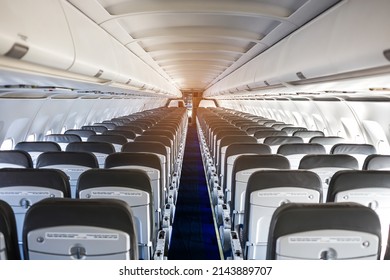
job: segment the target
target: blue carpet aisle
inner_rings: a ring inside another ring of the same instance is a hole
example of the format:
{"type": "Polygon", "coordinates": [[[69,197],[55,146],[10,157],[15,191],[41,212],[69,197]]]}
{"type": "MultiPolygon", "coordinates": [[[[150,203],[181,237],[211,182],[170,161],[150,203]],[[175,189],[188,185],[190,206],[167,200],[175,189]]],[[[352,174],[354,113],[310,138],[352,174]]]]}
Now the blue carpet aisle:
{"type": "Polygon", "coordinates": [[[174,222],[170,248],[168,255],[168,260],[216,260],[221,259],[218,246],[207,187],[200,151],[196,128],[195,125],[189,125],[188,130],[184,156],[178,197],[176,205],[176,213],[174,222]]]}

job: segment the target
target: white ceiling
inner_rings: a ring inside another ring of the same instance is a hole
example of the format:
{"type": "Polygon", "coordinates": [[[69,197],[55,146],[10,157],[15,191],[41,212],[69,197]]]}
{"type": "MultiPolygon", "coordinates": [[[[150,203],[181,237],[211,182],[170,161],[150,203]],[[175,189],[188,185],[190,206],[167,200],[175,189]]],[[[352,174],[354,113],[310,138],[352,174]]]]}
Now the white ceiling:
{"type": "Polygon", "coordinates": [[[340,0],[67,0],[98,24],[130,50],[183,91],[190,90],[202,91],[228,75],[253,58],[339,1],[340,0]]]}

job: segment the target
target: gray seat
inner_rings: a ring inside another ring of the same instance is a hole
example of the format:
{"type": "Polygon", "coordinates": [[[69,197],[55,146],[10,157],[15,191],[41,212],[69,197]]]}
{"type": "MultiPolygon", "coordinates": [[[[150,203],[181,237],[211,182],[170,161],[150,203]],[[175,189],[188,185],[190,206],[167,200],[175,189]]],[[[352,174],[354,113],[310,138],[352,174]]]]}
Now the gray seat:
{"type": "Polygon", "coordinates": [[[325,148],[321,145],[320,144],[306,143],[295,143],[293,144],[286,144],[280,145],[277,151],[277,154],[283,155],[289,159],[291,169],[298,169],[300,162],[300,161],[305,155],[314,154],[325,154],[326,152],[325,148]]]}
{"type": "Polygon", "coordinates": [[[226,189],[226,201],[230,206],[232,221],[232,225],[235,227],[244,222],[245,198],[246,191],[248,186],[248,182],[252,174],[260,170],[281,169],[290,169],[290,165],[288,159],[280,155],[273,155],[241,155],[236,160],[232,170],[231,183],[231,189],[226,189]]]}
{"type": "Polygon", "coordinates": [[[308,130],[304,131],[296,131],[291,135],[294,136],[301,137],[305,143],[307,143],[309,142],[311,138],[316,137],[323,137],[325,136],[323,132],[321,131],[308,130]]]}
{"type": "Polygon", "coordinates": [[[363,165],[362,169],[365,170],[390,170],[390,155],[385,155],[374,154],[367,156],[363,165]]]}
{"type": "Polygon", "coordinates": [[[244,249],[244,255],[246,259],[265,259],[267,250],[269,228],[272,216],[274,212],[281,204],[288,203],[319,203],[322,199],[322,190],[320,178],[313,172],[301,170],[269,170],[267,171],[258,171],[252,174],[249,179],[245,197],[245,214],[243,226],[243,237],[242,242],[244,249]]]}
{"type": "Polygon", "coordinates": [[[267,130],[261,129],[263,130],[258,130],[254,133],[254,137],[256,138],[258,143],[264,143],[265,138],[272,136],[288,136],[286,132],[285,131],[275,130],[267,130]]]}
{"type": "MultiPolygon", "coordinates": [[[[286,132],[288,136],[294,136],[292,135],[296,132],[301,131],[307,131],[307,128],[303,127],[287,126],[288,127],[284,127],[280,130],[286,132]]],[[[293,135],[295,136],[297,136],[297,135],[293,135]]]]}
{"type": "Polygon", "coordinates": [[[283,145],[284,144],[298,144],[303,143],[303,142],[302,138],[294,136],[269,136],[264,139],[263,143],[270,146],[271,148],[272,153],[276,154],[278,150],[279,146],[283,145]]]}
{"type": "Polygon", "coordinates": [[[96,132],[92,130],[82,129],[70,129],[66,131],[65,130],[64,134],[69,134],[78,135],[81,139],[83,141],[87,141],[88,137],[92,135],[96,135],[96,132]]]}
{"type": "Polygon", "coordinates": [[[222,139],[228,136],[245,136],[249,137],[244,131],[237,129],[238,130],[232,129],[234,130],[228,129],[230,130],[225,130],[217,131],[214,135],[212,139],[211,138],[212,142],[210,145],[211,146],[211,150],[213,153],[213,157],[215,161],[216,164],[218,164],[219,154],[221,145],[220,144],[222,139]]]}
{"type": "Polygon", "coordinates": [[[54,142],[39,141],[35,141],[33,142],[21,142],[17,143],[14,149],[15,150],[20,150],[28,152],[31,157],[34,166],[36,166],[36,161],[39,155],[44,152],[53,151],[61,151],[61,149],[60,145],[54,142]]]}
{"type": "Polygon", "coordinates": [[[370,144],[352,144],[338,143],[340,144],[335,144],[332,148],[330,152],[332,154],[348,154],[353,156],[358,160],[359,164],[359,168],[362,169],[365,160],[368,155],[376,154],[376,150],[374,146],[370,144]]]}
{"type": "Polygon", "coordinates": [[[141,137],[144,136],[162,136],[167,137],[170,141],[170,148],[172,156],[171,159],[172,164],[177,155],[177,151],[178,145],[177,140],[174,133],[173,134],[170,130],[166,130],[158,129],[155,125],[154,127],[149,129],[149,130],[144,131],[144,132],[141,137]]]}
{"type": "Polygon", "coordinates": [[[276,123],[270,126],[272,126],[272,127],[278,130],[282,130],[282,129],[287,127],[291,127],[294,125],[292,124],[280,123],[276,123]]]}
{"type": "Polygon", "coordinates": [[[97,134],[101,134],[105,131],[109,129],[105,126],[103,125],[84,125],[86,126],[82,126],[81,129],[86,130],[91,130],[95,132],[97,134]]]}
{"type": "Polygon", "coordinates": [[[2,150],[4,151],[0,151],[0,168],[33,168],[33,163],[31,157],[27,152],[20,150],[12,150],[8,151],[2,150]]]}
{"type": "Polygon", "coordinates": [[[130,142],[126,144],[122,147],[122,152],[141,153],[151,153],[155,154],[159,157],[160,161],[161,168],[163,171],[161,174],[161,178],[163,183],[161,187],[167,190],[170,184],[171,177],[168,173],[168,169],[167,162],[168,155],[166,147],[162,144],[158,142],[144,142],[138,141],[136,142],[130,142]]]}
{"type": "Polygon", "coordinates": [[[389,210],[390,206],[390,171],[370,171],[355,170],[351,171],[339,171],[334,174],[330,182],[327,198],[327,202],[356,202],[371,208],[378,214],[382,227],[382,244],[384,247],[382,251],[384,253],[385,251],[388,232],[390,221],[390,214],[389,210]]]}
{"type": "Polygon", "coordinates": [[[81,137],[75,134],[49,134],[51,135],[46,135],[43,140],[46,141],[58,143],[60,146],[62,151],[65,151],[68,144],[74,142],[82,142],[82,141],[81,137]]]}
{"type": "Polygon", "coordinates": [[[123,145],[127,143],[128,141],[126,137],[125,136],[116,134],[117,135],[107,135],[101,134],[99,135],[93,135],[89,137],[88,136],[87,142],[103,142],[110,143],[115,147],[115,151],[118,152],[120,152],[123,145]]]}
{"type": "Polygon", "coordinates": [[[139,169],[144,170],[149,177],[153,192],[155,220],[155,228],[159,230],[162,216],[162,209],[165,203],[166,199],[166,190],[162,188],[164,184],[161,174],[163,172],[159,157],[155,154],[151,153],[140,153],[121,152],[109,155],[106,159],[105,164],[105,168],[112,169],[139,169]]]}
{"type": "Polygon", "coordinates": [[[160,143],[165,147],[166,151],[166,165],[167,169],[166,170],[166,174],[168,175],[169,183],[170,185],[173,167],[173,154],[172,150],[173,144],[169,138],[165,136],[153,135],[142,135],[137,137],[136,137],[134,141],[136,142],[147,143],[160,143]]]}
{"type": "Polygon", "coordinates": [[[299,169],[303,169],[315,172],[321,179],[322,183],[323,193],[323,202],[326,202],[327,195],[330,181],[332,177],[337,171],[346,170],[356,170],[359,168],[357,159],[352,156],[341,154],[336,155],[330,154],[326,154],[322,155],[307,155],[302,158],[300,162],[299,169]]]}
{"type": "Polygon", "coordinates": [[[31,207],[27,213],[23,230],[24,252],[27,259],[34,260],[121,260],[138,259],[138,251],[135,220],[131,209],[125,202],[115,199],[64,199],[49,198],[41,201],[31,207]]]}
{"type": "Polygon", "coordinates": [[[250,155],[250,154],[254,155],[271,154],[271,150],[269,146],[263,144],[253,143],[235,143],[229,145],[226,149],[225,156],[225,160],[223,164],[224,173],[222,186],[224,191],[227,189],[231,190],[232,175],[233,167],[237,158],[242,155],[250,155]]]}
{"type": "Polygon", "coordinates": [[[126,137],[128,141],[134,140],[137,136],[136,133],[130,130],[123,130],[116,129],[112,130],[107,130],[102,133],[102,135],[120,135],[126,137]]]}
{"type": "Polygon", "coordinates": [[[154,252],[154,247],[156,239],[155,232],[153,197],[153,193],[149,177],[145,171],[141,170],[119,169],[90,169],[80,175],[77,187],[77,197],[83,199],[100,199],[105,198],[114,199],[118,199],[126,202],[132,209],[135,221],[139,255],[139,259],[151,259],[154,252]]]}
{"type": "Polygon", "coordinates": [[[229,146],[236,143],[253,143],[253,144],[257,143],[255,138],[251,136],[243,135],[229,135],[221,138],[218,148],[217,153],[216,163],[217,167],[217,172],[222,176],[224,176],[224,166],[226,154],[226,151],[229,146]]]}
{"type": "Polygon", "coordinates": [[[92,168],[99,168],[98,162],[96,158],[92,153],[86,152],[69,152],[45,152],[39,155],[37,161],[36,168],[42,168],[57,169],[62,171],[69,177],[69,181],[71,190],[71,197],[74,198],[76,197],[76,187],[79,176],[85,171],[92,168]]]}
{"type": "Polygon", "coordinates": [[[22,231],[26,212],[31,206],[43,199],[51,197],[71,197],[69,181],[65,173],[59,170],[51,169],[30,169],[6,168],[4,169],[0,169],[0,199],[5,201],[11,206],[14,213],[17,227],[19,245],[22,253],[22,231]]]}
{"type": "Polygon", "coordinates": [[[12,209],[8,203],[0,199],[0,260],[20,260],[20,254],[18,244],[17,231],[15,217],[12,209]]]}
{"type": "Polygon", "coordinates": [[[116,124],[112,122],[105,122],[101,123],[94,123],[93,126],[103,126],[107,128],[107,130],[114,130],[116,128],[116,124]]]}
{"type": "Polygon", "coordinates": [[[110,154],[115,153],[115,148],[113,144],[106,142],[74,142],[76,143],[71,143],[67,146],[66,151],[69,152],[89,152],[94,154],[98,162],[100,168],[104,168],[104,165],[106,157],[110,154]]]}
{"type": "Polygon", "coordinates": [[[122,126],[117,126],[116,129],[119,130],[133,131],[137,135],[141,135],[143,133],[143,129],[141,127],[134,125],[120,125],[122,126]]]}
{"type": "Polygon", "coordinates": [[[336,136],[314,136],[316,137],[312,137],[309,141],[309,143],[315,143],[323,145],[328,153],[330,153],[333,146],[340,143],[346,143],[346,141],[344,138],[336,136]]]}
{"type": "Polygon", "coordinates": [[[253,135],[258,131],[275,131],[275,129],[271,127],[265,127],[261,125],[256,125],[258,126],[251,126],[245,129],[246,133],[251,136],[255,136],[253,135]]]}
{"type": "Polygon", "coordinates": [[[298,260],[355,260],[359,259],[370,260],[379,259],[380,254],[381,234],[380,222],[375,212],[371,209],[355,203],[304,204],[289,203],[281,206],[274,212],[270,225],[270,234],[268,240],[267,259],[273,260],[277,259],[284,260],[289,260],[293,259],[298,260]]]}

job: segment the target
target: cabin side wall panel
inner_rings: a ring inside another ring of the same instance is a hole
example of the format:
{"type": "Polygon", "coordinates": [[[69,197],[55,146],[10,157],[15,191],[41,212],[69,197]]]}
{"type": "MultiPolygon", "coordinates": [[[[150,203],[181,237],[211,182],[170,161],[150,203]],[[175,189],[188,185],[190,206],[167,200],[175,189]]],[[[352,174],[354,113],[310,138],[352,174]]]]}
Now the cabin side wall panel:
{"type": "Polygon", "coordinates": [[[361,143],[368,143],[374,145],[379,153],[390,154],[390,147],[389,143],[390,135],[390,113],[388,113],[389,102],[361,102],[340,100],[336,101],[316,100],[309,100],[305,101],[299,100],[282,101],[274,100],[224,100],[220,99],[218,102],[219,106],[245,112],[280,121],[298,126],[303,126],[310,130],[318,130],[323,131],[326,136],[339,136],[345,138],[346,142],[361,143]]]}
{"type": "Polygon", "coordinates": [[[45,135],[49,133],[60,133],[67,129],[78,128],[84,125],[96,123],[116,117],[127,115],[141,111],[147,110],[164,106],[167,100],[162,98],[154,100],[144,98],[132,99],[121,98],[115,99],[93,98],[63,99],[50,98],[34,99],[22,99],[2,98],[0,101],[0,144],[7,139],[12,139],[14,144],[26,140],[29,135],[35,135],[35,140],[42,140],[45,135]]]}

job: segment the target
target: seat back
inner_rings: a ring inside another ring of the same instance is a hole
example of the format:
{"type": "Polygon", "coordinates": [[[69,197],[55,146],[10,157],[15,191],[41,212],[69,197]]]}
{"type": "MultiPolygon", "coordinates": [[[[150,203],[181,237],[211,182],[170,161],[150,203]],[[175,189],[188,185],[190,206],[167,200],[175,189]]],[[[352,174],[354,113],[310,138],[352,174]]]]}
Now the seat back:
{"type": "Polygon", "coordinates": [[[258,171],[253,173],[249,179],[245,199],[245,212],[243,232],[243,241],[245,245],[245,255],[246,259],[266,259],[269,229],[271,219],[274,212],[281,204],[288,203],[319,203],[322,199],[321,179],[313,172],[301,170],[273,170],[271,171],[258,171]]]}
{"type": "Polygon", "coordinates": [[[281,206],[275,211],[270,224],[270,233],[268,241],[267,259],[272,259],[289,260],[293,259],[300,260],[335,260],[351,260],[362,259],[367,260],[378,259],[380,255],[380,237],[381,235],[379,219],[375,212],[371,209],[355,203],[304,204],[289,203],[281,206]]]}
{"type": "Polygon", "coordinates": [[[130,142],[126,144],[122,147],[122,152],[141,153],[150,153],[154,154],[158,156],[160,160],[161,169],[162,171],[160,175],[162,184],[161,188],[167,190],[170,183],[170,176],[168,172],[167,160],[168,156],[167,150],[165,146],[158,142],[146,142],[138,141],[136,142],[130,142]]]}
{"type": "Polygon", "coordinates": [[[385,155],[373,154],[368,156],[367,156],[363,165],[363,170],[390,170],[390,155],[385,155]]]}
{"type": "Polygon", "coordinates": [[[279,169],[289,169],[290,165],[288,159],[279,155],[242,155],[237,158],[234,167],[233,165],[232,177],[231,190],[227,189],[225,193],[227,203],[230,202],[231,210],[232,224],[236,226],[244,223],[245,197],[249,179],[252,174],[260,170],[279,169]]]}
{"type": "Polygon", "coordinates": [[[288,132],[277,130],[273,129],[269,129],[265,130],[263,129],[259,131],[259,130],[254,133],[254,137],[256,138],[258,143],[264,143],[265,138],[272,136],[288,136],[287,133],[288,132]]]}
{"type": "Polygon", "coordinates": [[[57,169],[62,171],[69,177],[69,181],[71,190],[71,197],[74,198],[76,197],[76,187],[79,176],[85,171],[92,168],[99,168],[98,162],[96,158],[92,153],[86,152],[45,152],[38,156],[36,167],[41,168],[57,169]]]}
{"type": "Polygon", "coordinates": [[[81,129],[86,130],[91,130],[95,132],[97,134],[101,134],[105,131],[109,129],[105,126],[101,125],[84,125],[86,126],[82,126],[81,129]]]}
{"type": "Polygon", "coordinates": [[[253,143],[234,143],[229,145],[226,149],[225,154],[225,160],[223,163],[224,172],[223,173],[223,189],[231,189],[232,175],[233,167],[237,158],[242,155],[271,154],[271,150],[269,146],[263,144],[253,143]]]}
{"type": "Polygon", "coordinates": [[[140,169],[146,172],[150,180],[152,188],[153,194],[153,199],[155,218],[155,228],[158,230],[160,227],[162,208],[165,204],[166,192],[161,186],[164,185],[160,174],[163,172],[159,157],[155,154],[151,153],[141,153],[121,152],[109,155],[106,159],[105,168],[114,169],[140,169]]]}
{"type": "Polygon", "coordinates": [[[46,141],[58,143],[60,146],[62,151],[65,151],[68,144],[74,142],[82,142],[82,141],[81,137],[75,134],[49,134],[51,135],[46,135],[43,140],[46,141]]]}
{"type": "Polygon", "coordinates": [[[316,137],[312,137],[309,141],[309,143],[315,143],[323,145],[328,153],[330,153],[333,146],[340,143],[346,143],[346,141],[344,138],[336,136],[314,136],[316,137]]]}
{"type": "Polygon", "coordinates": [[[128,140],[126,141],[131,141],[135,139],[136,137],[136,133],[130,130],[123,130],[116,129],[112,130],[107,130],[102,133],[102,135],[119,135],[123,136],[128,140]]]}
{"type": "Polygon", "coordinates": [[[77,187],[77,196],[82,199],[108,198],[121,200],[127,203],[132,209],[134,217],[139,250],[139,257],[142,259],[151,259],[155,240],[154,231],[154,213],[152,188],[149,177],[146,172],[141,170],[119,169],[89,169],[80,175],[77,187]]]}
{"type": "Polygon", "coordinates": [[[281,130],[286,127],[291,127],[294,125],[292,124],[287,124],[282,122],[278,122],[273,124],[270,126],[278,130],[281,130]]]}
{"type": "Polygon", "coordinates": [[[218,162],[220,150],[221,144],[220,146],[221,141],[224,137],[231,136],[247,136],[246,132],[239,130],[238,128],[230,129],[224,130],[226,129],[220,130],[219,131],[218,132],[218,127],[215,131],[217,131],[214,135],[212,139],[211,148],[216,164],[218,164],[218,162]]]}
{"type": "Polygon", "coordinates": [[[385,252],[389,225],[390,225],[390,175],[390,171],[369,171],[354,170],[350,171],[340,171],[334,174],[330,182],[327,199],[328,202],[356,202],[371,208],[378,214],[383,229],[382,234],[383,253],[385,252]]]}
{"type": "Polygon", "coordinates": [[[27,259],[36,260],[119,260],[138,259],[137,237],[135,231],[136,227],[131,208],[122,201],[114,199],[94,199],[82,200],[49,198],[39,202],[31,207],[27,213],[23,230],[24,252],[27,259]]]}
{"type": "Polygon", "coordinates": [[[225,162],[226,154],[226,150],[229,146],[230,145],[236,143],[253,143],[253,144],[257,143],[255,138],[251,136],[247,136],[239,135],[240,136],[234,135],[228,135],[230,136],[225,136],[220,140],[219,147],[217,153],[217,159],[216,163],[217,167],[217,172],[222,176],[224,176],[225,167],[224,165],[226,161],[225,162]]]}
{"type": "Polygon", "coordinates": [[[96,132],[92,130],[82,129],[72,129],[65,131],[64,135],[65,134],[69,134],[78,135],[81,139],[83,141],[87,141],[88,137],[92,135],[96,135],[96,132]]]}
{"type": "Polygon", "coordinates": [[[20,150],[12,150],[8,151],[2,150],[4,151],[0,151],[0,168],[33,168],[33,163],[31,157],[27,152],[20,150]]]}
{"type": "Polygon", "coordinates": [[[251,136],[255,136],[253,135],[258,131],[275,131],[275,129],[271,127],[265,127],[261,125],[254,125],[256,126],[251,126],[245,129],[246,133],[251,136]]]}
{"type": "Polygon", "coordinates": [[[87,141],[90,142],[102,142],[111,143],[114,147],[116,152],[120,152],[123,145],[127,143],[128,141],[126,137],[125,136],[116,134],[117,135],[107,135],[101,134],[99,135],[93,135],[89,137],[88,137],[87,141]]]}
{"type": "Polygon", "coordinates": [[[119,130],[133,131],[137,136],[142,134],[143,133],[143,129],[141,127],[134,125],[120,125],[122,126],[117,126],[116,129],[119,130]]]}
{"type": "Polygon", "coordinates": [[[135,142],[143,142],[141,143],[150,142],[154,143],[156,142],[160,143],[165,147],[166,151],[166,164],[168,177],[169,179],[171,175],[171,171],[173,170],[172,162],[173,163],[172,143],[171,141],[168,137],[164,136],[152,135],[143,135],[136,137],[135,142]]]}
{"type": "Polygon", "coordinates": [[[323,137],[325,136],[323,132],[321,131],[305,130],[307,131],[296,131],[291,135],[294,136],[301,137],[305,143],[307,143],[309,142],[311,138],[318,136],[323,137]]]}
{"type": "Polygon", "coordinates": [[[15,217],[11,207],[6,201],[0,200],[0,260],[20,260],[20,254],[18,246],[17,230],[16,225],[15,217]]]}
{"type": "Polygon", "coordinates": [[[271,148],[272,153],[276,154],[280,145],[287,144],[296,144],[303,143],[303,142],[302,138],[294,136],[269,136],[264,139],[263,143],[270,146],[271,148]]]}
{"type": "Polygon", "coordinates": [[[93,126],[103,126],[107,128],[107,130],[112,130],[116,129],[116,125],[117,126],[115,123],[111,122],[105,122],[101,123],[94,123],[93,126]]]}
{"type": "Polygon", "coordinates": [[[278,147],[277,154],[283,155],[289,159],[291,169],[298,169],[301,160],[305,155],[314,154],[325,154],[326,152],[325,148],[321,145],[320,144],[306,143],[297,143],[293,144],[284,144],[278,147]]]}
{"type": "Polygon", "coordinates": [[[304,169],[315,172],[321,179],[322,183],[323,195],[323,202],[326,202],[329,185],[332,177],[337,171],[346,170],[356,170],[359,168],[357,159],[352,156],[340,154],[336,155],[330,154],[322,154],[320,155],[307,155],[302,158],[300,162],[299,169],[304,169]]]}
{"type": "Polygon", "coordinates": [[[17,143],[14,149],[15,150],[20,150],[28,152],[31,157],[34,166],[36,166],[36,160],[39,155],[43,152],[54,151],[61,151],[61,149],[60,145],[54,142],[38,141],[34,141],[36,142],[21,142],[17,143]]]}
{"type": "Polygon", "coordinates": [[[65,173],[59,170],[51,169],[23,169],[13,168],[11,169],[0,169],[0,199],[6,201],[11,206],[14,213],[16,222],[20,249],[22,249],[22,232],[26,211],[33,205],[43,199],[50,197],[70,197],[70,191],[69,180],[65,173]]]}
{"type": "Polygon", "coordinates": [[[105,142],[80,142],[82,143],[74,142],[76,143],[71,143],[67,146],[66,151],[69,152],[89,152],[94,154],[98,162],[99,166],[99,168],[104,168],[105,161],[106,157],[110,154],[115,153],[115,148],[113,144],[105,142]]]}
{"type": "Polygon", "coordinates": [[[283,128],[282,127],[281,131],[285,131],[286,132],[288,136],[293,136],[294,133],[298,131],[307,131],[307,128],[303,127],[288,126],[283,128]]]}
{"type": "Polygon", "coordinates": [[[330,153],[333,154],[348,154],[354,156],[358,161],[359,165],[359,169],[362,169],[365,160],[368,155],[376,154],[376,150],[374,146],[370,144],[350,144],[340,143],[333,146],[330,153]]]}

